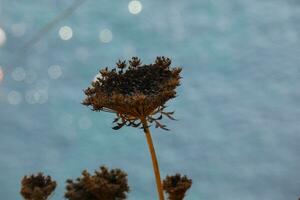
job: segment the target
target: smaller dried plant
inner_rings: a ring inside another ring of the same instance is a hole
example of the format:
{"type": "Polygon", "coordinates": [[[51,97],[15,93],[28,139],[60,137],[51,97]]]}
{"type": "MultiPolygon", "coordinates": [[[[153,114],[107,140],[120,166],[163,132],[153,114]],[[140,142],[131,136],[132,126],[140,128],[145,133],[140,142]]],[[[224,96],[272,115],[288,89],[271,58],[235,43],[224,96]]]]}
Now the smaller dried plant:
{"type": "Polygon", "coordinates": [[[183,200],[185,196],[186,191],[190,188],[192,184],[192,180],[187,178],[187,176],[182,176],[179,174],[177,174],[173,176],[167,176],[163,182],[163,188],[169,196],[168,199],[171,200],[183,200]]]}
{"type": "Polygon", "coordinates": [[[82,176],[76,179],[75,181],[71,180],[67,180],[67,183],[65,197],[70,200],[119,200],[126,199],[126,195],[129,191],[129,187],[127,181],[127,174],[119,169],[113,169],[109,171],[106,167],[102,166],[99,171],[95,171],[94,175],[89,174],[86,170],[82,172],[82,176]]]}
{"type": "Polygon", "coordinates": [[[28,177],[26,176],[25,175],[21,182],[21,190],[20,192],[24,199],[27,200],[46,200],[55,189],[57,185],[55,181],[52,181],[50,176],[43,176],[42,172],[37,174],[38,175],[32,175],[28,177]]]}

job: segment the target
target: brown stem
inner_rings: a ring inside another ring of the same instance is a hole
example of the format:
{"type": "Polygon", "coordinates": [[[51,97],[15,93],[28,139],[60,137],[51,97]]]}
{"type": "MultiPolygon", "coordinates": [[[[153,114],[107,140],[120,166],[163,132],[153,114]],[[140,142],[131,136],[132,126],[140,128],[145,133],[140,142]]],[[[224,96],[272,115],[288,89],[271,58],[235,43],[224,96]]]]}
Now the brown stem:
{"type": "Polygon", "coordinates": [[[146,119],[141,119],[143,126],[147,141],[149,149],[151,156],[153,167],[154,172],[156,180],[157,191],[159,196],[159,200],[164,200],[163,189],[160,174],[158,163],[156,156],[155,150],[154,147],[151,136],[146,119]]]}

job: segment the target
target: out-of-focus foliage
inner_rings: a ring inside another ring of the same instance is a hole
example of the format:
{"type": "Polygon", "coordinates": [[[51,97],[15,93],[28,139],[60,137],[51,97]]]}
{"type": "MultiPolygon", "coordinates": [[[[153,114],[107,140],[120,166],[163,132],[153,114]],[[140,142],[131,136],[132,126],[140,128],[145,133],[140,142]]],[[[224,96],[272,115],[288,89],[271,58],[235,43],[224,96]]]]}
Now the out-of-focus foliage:
{"type": "Polygon", "coordinates": [[[166,177],[163,181],[163,188],[166,192],[168,195],[168,199],[171,200],[183,200],[185,196],[187,190],[191,187],[192,183],[192,179],[188,179],[187,176],[181,176],[180,174],[176,174],[173,176],[166,176],[166,177]]]}
{"type": "Polygon", "coordinates": [[[109,170],[103,166],[92,175],[86,171],[82,171],[82,176],[74,180],[69,179],[67,182],[65,197],[70,200],[107,200],[126,199],[127,194],[129,191],[129,187],[127,183],[127,174],[119,169],[115,169],[109,170]]]}
{"type": "Polygon", "coordinates": [[[36,174],[38,175],[24,176],[24,177],[21,182],[21,190],[20,192],[24,199],[27,200],[46,200],[55,189],[57,185],[55,181],[52,181],[51,177],[49,176],[45,176],[41,173],[36,174]]]}

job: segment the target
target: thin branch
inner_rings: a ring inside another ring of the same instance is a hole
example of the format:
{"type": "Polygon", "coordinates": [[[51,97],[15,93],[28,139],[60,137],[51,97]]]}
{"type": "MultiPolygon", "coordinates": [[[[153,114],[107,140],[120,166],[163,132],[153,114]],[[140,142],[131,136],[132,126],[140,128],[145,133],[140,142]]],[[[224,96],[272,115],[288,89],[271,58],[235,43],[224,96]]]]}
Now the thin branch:
{"type": "Polygon", "coordinates": [[[35,45],[42,37],[46,34],[57,24],[64,19],[70,16],[79,6],[83,4],[86,0],[76,0],[71,6],[67,8],[60,14],[51,21],[49,22],[36,33],[36,34],[20,49],[25,50],[31,46],[35,45]]]}

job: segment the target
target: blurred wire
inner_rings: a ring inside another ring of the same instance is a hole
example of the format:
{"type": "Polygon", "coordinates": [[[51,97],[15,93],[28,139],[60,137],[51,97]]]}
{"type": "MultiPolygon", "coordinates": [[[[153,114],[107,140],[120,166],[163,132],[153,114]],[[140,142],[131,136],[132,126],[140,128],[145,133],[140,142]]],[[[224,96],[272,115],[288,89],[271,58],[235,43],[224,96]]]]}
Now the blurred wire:
{"type": "Polygon", "coordinates": [[[25,50],[31,46],[32,46],[35,44],[57,24],[62,20],[66,18],[72,14],[75,10],[87,0],[76,0],[71,6],[64,10],[61,14],[56,17],[51,21],[48,23],[39,31],[20,49],[25,50]]]}

